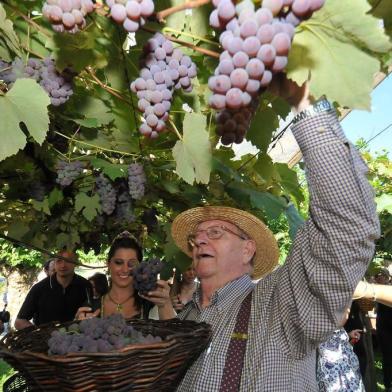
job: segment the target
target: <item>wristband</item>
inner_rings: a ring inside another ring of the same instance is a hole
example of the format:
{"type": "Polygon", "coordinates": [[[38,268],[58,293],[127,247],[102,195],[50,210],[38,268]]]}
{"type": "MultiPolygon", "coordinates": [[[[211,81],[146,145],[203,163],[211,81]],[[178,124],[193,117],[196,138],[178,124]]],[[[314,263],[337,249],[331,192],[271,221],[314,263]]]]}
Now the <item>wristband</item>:
{"type": "Polygon", "coordinates": [[[324,99],[321,100],[303,110],[293,117],[292,124],[296,124],[298,122],[307,118],[310,118],[324,112],[330,112],[334,111],[334,107],[333,106],[328,100],[324,99]]]}

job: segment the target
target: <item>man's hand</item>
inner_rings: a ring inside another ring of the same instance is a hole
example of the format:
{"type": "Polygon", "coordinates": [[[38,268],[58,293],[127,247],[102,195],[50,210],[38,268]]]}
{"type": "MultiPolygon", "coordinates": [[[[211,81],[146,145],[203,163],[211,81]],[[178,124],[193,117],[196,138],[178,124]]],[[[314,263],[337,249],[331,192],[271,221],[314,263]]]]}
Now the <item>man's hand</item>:
{"type": "Polygon", "coordinates": [[[301,86],[299,86],[294,82],[286,77],[285,73],[279,73],[281,74],[274,75],[273,79],[268,89],[271,93],[280,97],[284,99],[293,107],[296,112],[299,112],[303,110],[307,107],[312,104],[312,98],[310,97],[309,84],[310,83],[306,82],[301,86]]]}
{"type": "Polygon", "coordinates": [[[157,288],[154,290],[149,292],[145,295],[139,294],[141,297],[153,303],[158,307],[159,319],[164,320],[171,319],[176,317],[176,313],[173,308],[172,303],[170,296],[170,287],[167,281],[161,280],[157,280],[157,288]]]}

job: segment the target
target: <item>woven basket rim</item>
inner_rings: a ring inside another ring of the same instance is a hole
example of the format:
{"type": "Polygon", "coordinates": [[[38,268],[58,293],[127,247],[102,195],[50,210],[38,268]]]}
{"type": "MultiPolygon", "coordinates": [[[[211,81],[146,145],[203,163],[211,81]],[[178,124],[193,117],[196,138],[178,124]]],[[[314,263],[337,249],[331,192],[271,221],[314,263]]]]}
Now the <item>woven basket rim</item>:
{"type": "MultiPolygon", "coordinates": [[[[4,336],[0,341],[0,358],[2,353],[2,352],[15,358],[19,359],[25,356],[34,357],[51,362],[67,363],[79,360],[88,360],[89,358],[124,357],[134,351],[143,350],[153,350],[159,348],[167,348],[177,343],[178,339],[182,337],[188,336],[202,330],[210,329],[209,323],[201,322],[194,322],[198,327],[188,332],[175,332],[166,336],[166,338],[160,342],[143,344],[145,343],[130,344],[118,350],[108,352],[100,353],[77,352],[64,355],[49,355],[46,353],[27,350],[26,351],[14,352],[7,347],[4,342],[9,335],[27,332],[26,330],[12,332],[4,336]]],[[[65,323],[50,323],[40,326],[39,328],[33,327],[28,328],[33,331],[46,329],[46,328],[62,326],[71,324],[77,321],[73,321],[65,323]]],[[[151,320],[159,329],[159,324],[160,320],[151,320]]],[[[138,324],[139,320],[134,323],[138,324]]],[[[185,322],[189,324],[189,320],[185,322]]]]}

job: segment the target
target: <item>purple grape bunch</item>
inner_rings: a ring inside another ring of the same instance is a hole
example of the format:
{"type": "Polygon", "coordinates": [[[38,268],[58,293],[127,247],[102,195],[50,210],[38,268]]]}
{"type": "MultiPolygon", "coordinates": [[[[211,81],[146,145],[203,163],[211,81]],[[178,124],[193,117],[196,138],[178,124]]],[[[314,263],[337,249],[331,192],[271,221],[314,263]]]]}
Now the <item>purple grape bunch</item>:
{"type": "Polygon", "coordinates": [[[29,58],[26,64],[19,58],[15,58],[12,64],[0,61],[0,79],[2,80],[11,88],[14,82],[20,78],[30,78],[36,80],[45,90],[48,94],[53,106],[58,106],[66,102],[73,93],[73,86],[72,81],[74,75],[68,70],[64,70],[61,74],[56,70],[55,61],[49,57],[42,60],[35,58],[29,58]]]}
{"type": "Polygon", "coordinates": [[[224,50],[221,54],[214,76],[210,77],[208,84],[213,93],[210,98],[210,106],[218,111],[216,118],[218,124],[217,133],[221,138],[221,142],[226,145],[233,143],[241,143],[244,138],[255,110],[258,96],[271,82],[274,74],[280,73],[285,69],[296,25],[302,20],[310,17],[313,12],[322,7],[324,0],[263,0],[261,8],[256,10],[252,1],[244,0],[235,7],[231,0],[219,0],[214,3],[217,8],[213,12],[215,16],[211,17],[214,27],[226,29],[220,34],[219,40],[224,50]],[[233,6],[235,11],[233,16],[233,6]]]}
{"type": "Polygon", "coordinates": [[[94,2],[91,0],[47,0],[44,4],[42,10],[43,15],[51,24],[54,31],[61,33],[66,32],[74,34],[83,29],[86,25],[86,15],[94,11],[94,2]]]}
{"type": "Polygon", "coordinates": [[[197,74],[197,68],[189,56],[184,55],[180,49],[174,48],[172,43],[161,34],[157,33],[154,37],[148,40],[144,48],[145,54],[142,63],[142,67],[138,78],[131,83],[131,90],[138,96],[138,108],[143,114],[143,121],[139,129],[140,133],[147,137],[153,138],[157,138],[160,132],[164,131],[166,127],[166,122],[169,116],[174,90],[178,89],[182,89],[186,92],[192,91],[192,85],[191,81],[197,74]]]}
{"type": "Polygon", "coordinates": [[[136,220],[136,218],[133,209],[132,200],[130,195],[128,189],[123,189],[118,192],[118,196],[117,201],[115,212],[115,219],[118,224],[123,225],[128,225],[136,220]]]}
{"type": "Polygon", "coordinates": [[[122,25],[124,29],[128,32],[134,32],[138,31],[140,27],[146,23],[146,19],[152,15],[154,11],[154,4],[153,0],[105,0],[110,9],[110,15],[113,20],[117,23],[122,25]]]}
{"type": "Polygon", "coordinates": [[[16,58],[10,63],[0,60],[0,79],[4,81],[10,88],[16,80],[20,78],[31,78],[39,81],[40,77],[40,73],[42,65],[41,60],[34,58],[29,58],[26,65],[21,58],[16,58]]]}
{"type": "Polygon", "coordinates": [[[145,294],[152,290],[156,289],[157,285],[158,275],[161,271],[163,267],[163,262],[158,259],[152,259],[146,262],[142,262],[135,267],[132,271],[133,281],[134,287],[140,294],[145,294]]]}
{"type": "Polygon", "coordinates": [[[80,175],[85,167],[85,164],[79,160],[68,162],[61,160],[59,160],[56,165],[57,173],[57,177],[55,181],[63,187],[71,185],[80,175]]]}
{"type": "Polygon", "coordinates": [[[110,180],[106,178],[104,174],[100,173],[96,178],[95,181],[97,192],[99,196],[102,210],[106,215],[111,215],[115,209],[116,205],[117,197],[117,193],[110,180]]]}
{"type": "Polygon", "coordinates": [[[129,193],[134,200],[139,200],[143,197],[145,192],[145,188],[146,178],[144,170],[143,165],[139,163],[134,163],[129,165],[128,170],[128,181],[129,193]]]}
{"type": "Polygon", "coordinates": [[[42,63],[40,74],[40,79],[39,83],[45,90],[48,94],[50,98],[52,106],[58,106],[66,102],[70,97],[73,93],[73,87],[72,82],[73,76],[71,72],[65,69],[61,74],[56,70],[55,61],[50,58],[45,58],[42,63]]]}
{"type": "Polygon", "coordinates": [[[119,312],[108,317],[102,318],[98,317],[86,319],[78,323],[73,323],[67,327],[63,327],[52,332],[48,342],[48,355],[64,355],[77,352],[94,353],[103,353],[121,350],[124,347],[131,344],[148,344],[161,342],[162,338],[158,336],[153,336],[149,334],[145,336],[140,332],[126,322],[123,316],[119,312]]]}

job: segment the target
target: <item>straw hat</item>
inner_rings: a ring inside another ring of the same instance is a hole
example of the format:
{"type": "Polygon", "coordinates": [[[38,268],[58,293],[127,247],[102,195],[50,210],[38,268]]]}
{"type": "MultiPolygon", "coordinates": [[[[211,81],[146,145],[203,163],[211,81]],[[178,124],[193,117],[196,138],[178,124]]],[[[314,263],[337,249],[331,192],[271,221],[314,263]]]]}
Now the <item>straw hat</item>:
{"type": "Polygon", "coordinates": [[[198,207],[187,210],[178,215],[174,220],[172,226],[172,236],[177,246],[188,255],[192,257],[192,253],[188,247],[188,236],[196,231],[198,225],[204,221],[215,220],[220,220],[232,223],[254,240],[256,244],[256,251],[254,261],[254,268],[252,278],[257,279],[272,271],[278,262],[279,252],[276,240],[271,232],[266,225],[253,215],[249,213],[235,208],[220,206],[208,206],[204,207],[198,207]]]}

